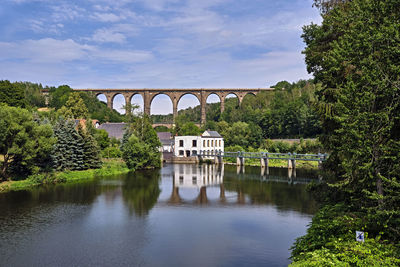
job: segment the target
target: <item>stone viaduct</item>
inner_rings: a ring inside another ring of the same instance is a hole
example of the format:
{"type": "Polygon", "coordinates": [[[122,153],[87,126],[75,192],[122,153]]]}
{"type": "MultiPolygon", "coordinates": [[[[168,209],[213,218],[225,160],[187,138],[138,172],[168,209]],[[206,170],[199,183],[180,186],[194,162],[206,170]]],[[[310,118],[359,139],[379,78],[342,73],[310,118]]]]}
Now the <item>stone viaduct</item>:
{"type": "Polygon", "coordinates": [[[113,108],[114,97],[120,94],[125,97],[125,103],[131,103],[131,100],[134,95],[139,94],[142,96],[144,105],[144,113],[150,115],[150,108],[153,100],[157,95],[162,94],[169,96],[173,105],[173,114],[174,122],[178,112],[178,103],[182,96],[189,94],[194,95],[199,101],[201,108],[201,124],[206,123],[206,102],[209,95],[216,94],[220,99],[222,113],[224,110],[224,102],[227,95],[232,94],[236,95],[239,101],[239,105],[241,104],[243,99],[247,94],[251,94],[255,95],[262,91],[272,91],[274,88],[222,88],[218,89],[210,88],[192,88],[190,89],[73,89],[76,91],[81,91],[92,92],[97,96],[101,94],[105,95],[107,99],[107,105],[109,108],[113,108]]]}

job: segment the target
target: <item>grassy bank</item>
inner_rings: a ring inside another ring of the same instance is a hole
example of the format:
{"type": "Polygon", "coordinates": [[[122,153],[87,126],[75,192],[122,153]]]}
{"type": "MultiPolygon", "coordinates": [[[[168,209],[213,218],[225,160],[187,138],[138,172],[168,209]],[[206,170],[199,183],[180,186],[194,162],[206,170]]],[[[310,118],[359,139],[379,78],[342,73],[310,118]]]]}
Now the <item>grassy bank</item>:
{"type": "Polygon", "coordinates": [[[129,170],[124,162],[118,159],[111,159],[105,160],[103,162],[102,168],[98,169],[92,169],[80,171],[73,171],[57,172],[50,174],[45,174],[33,175],[24,180],[16,181],[10,181],[4,182],[0,184],[0,192],[4,192],[22,190],[29,189],[29,188],[43,184],[60,183],[80,181],[86,180],[90,180],[100,176],[107,176],[121,174],[129,172],[129,170]]]}

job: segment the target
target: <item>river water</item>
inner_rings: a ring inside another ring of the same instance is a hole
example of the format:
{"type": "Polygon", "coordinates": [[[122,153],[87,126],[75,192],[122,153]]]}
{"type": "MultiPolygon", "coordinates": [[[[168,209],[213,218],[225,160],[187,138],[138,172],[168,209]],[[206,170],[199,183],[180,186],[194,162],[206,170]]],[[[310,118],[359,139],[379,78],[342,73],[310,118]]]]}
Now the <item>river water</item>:
{"type": "Polygon", "coordinates": [[[54,185],[31,190],[0,194],[0,266],[285,266],[289,264],[290,248],[297,237],[304,235],[317,206],[305,189],[306,185],[317,174],[298,170],[295,176],[286,169],[270,169],[262,172],[260,168],[250,167],[241,170],[234,166],[217,167],[213,165],[165,165],[162,169],[110,177],[87,182],[54,185]]]}

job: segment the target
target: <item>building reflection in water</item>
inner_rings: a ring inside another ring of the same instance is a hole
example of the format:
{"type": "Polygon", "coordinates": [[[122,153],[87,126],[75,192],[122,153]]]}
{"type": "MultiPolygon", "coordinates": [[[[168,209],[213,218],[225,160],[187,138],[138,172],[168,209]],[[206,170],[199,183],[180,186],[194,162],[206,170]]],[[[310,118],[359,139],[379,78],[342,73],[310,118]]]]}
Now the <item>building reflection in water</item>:
{"type": "Polygon", "coordinates": [[[196,197],[192,201],[192,203],[199,204],[207,204],[209,201],[207,194],[207,188],[214,188],[219,187],[219,199],[222,203],[226,201],[225,192],[223,181],[224,165],[212,165],[205,164],[201,165],[177,164],[173,166],[173,178],[172,191],[171,196],[168,202],[172,204],[183,204],[184,202],[181,196],[179,191],[180,189],[187,190],[194,189],[198,192],[196,197]]]}
{"type": "MultiPolygon", "coordinates": [[[[174,205],[261,205],[279,203],[282,208],[292,205],[294,203],[299,205],[298,210],[309,210],[309,207],[304,207],[310,197],[308,194],[299,194],[301,186],[308,183],[313,179],[304,177],[313,177],[308,174],[301,174],[300,177],[292,170],[276,168],[273,169],[263,168],[253,167],[248,167],[245,172],[243,166],[237,171],[237,166],[206,164],[199,165],[189,164],[176,164],[171,166],[172,184],[172,190],[170,194],[166,194],[166,203],[174,205]]],[[[170,189],[171,184],[167,185],[170,189]]]]}

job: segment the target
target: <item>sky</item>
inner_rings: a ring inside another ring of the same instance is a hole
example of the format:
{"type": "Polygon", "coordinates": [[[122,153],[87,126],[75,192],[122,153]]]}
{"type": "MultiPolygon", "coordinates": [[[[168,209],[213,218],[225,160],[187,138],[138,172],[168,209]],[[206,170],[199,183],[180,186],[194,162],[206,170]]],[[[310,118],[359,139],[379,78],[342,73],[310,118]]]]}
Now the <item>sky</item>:
{"type": "MultiPolygon", "coordinates": [[[[301,36],[303,25],[322,22],[318,10],[312,7],[312,0],[117,0],[1,0],[0,11],[0,78],[12,81],[28,81],[50,86],[69,85],[74,88],[266,88],[284,79],[291,82],[309,78],[301,52],[304,47],[301,36]]],[[[152,103],[152,114],[163,114],[172,112],[172,104],[166,97],[159,96],[152,103]]],[[[186,95],[178,104],[179,109],[199,104],[194,96],[186,95]]],[[[117,97],[115,109],[122,108],[122,98],[117,97]]],[[[208,102],[220,101],[214,96],[208,102]]],[[[142,103],[142,99],[134,98],[134,102],[142,103]]]]}

